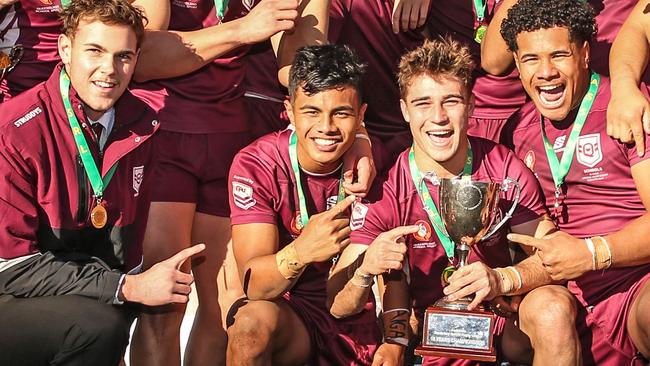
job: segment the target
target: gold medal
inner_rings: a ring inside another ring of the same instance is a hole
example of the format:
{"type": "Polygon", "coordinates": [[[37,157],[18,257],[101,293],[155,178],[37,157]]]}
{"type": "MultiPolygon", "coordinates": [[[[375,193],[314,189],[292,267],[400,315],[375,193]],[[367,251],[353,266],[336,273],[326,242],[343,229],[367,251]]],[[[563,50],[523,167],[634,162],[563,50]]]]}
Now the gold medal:
{"type": "Polygon", "coordinates": [[[447,266],[443,271],[441,277],[444,284],[447,285],[449,284],[449,279],[453,274],[456,270],[457,269],[453,266],[447,266]]]}
{"type": "Polygon", "coordinates": [[[485,24],[481,24],[477,29],[476,27],[475,33],[474,40],[478,43],[480,44],[485,36],[487,29],[487,25],[485,24]]]}
{"type": "Polygon", "coordinates": [[[92,209],[90,216],[92,225],[96,228],[99,229],[103,228],[106,225],[107,221],[107,212],[105,208],[98,202],[96,206],[92,209]]]}

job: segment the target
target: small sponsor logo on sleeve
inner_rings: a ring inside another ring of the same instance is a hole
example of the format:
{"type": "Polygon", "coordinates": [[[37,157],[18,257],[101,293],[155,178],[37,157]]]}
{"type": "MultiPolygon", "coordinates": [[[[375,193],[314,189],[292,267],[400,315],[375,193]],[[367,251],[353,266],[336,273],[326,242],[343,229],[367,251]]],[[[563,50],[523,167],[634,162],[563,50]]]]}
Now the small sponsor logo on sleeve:
{"type": "Polygon", "coordinates": [[[367,206],[360,202],[355,202],[352,207],[351,214],[350,223],[350,227],[352,231],[357,230],[363,227],[368,210],[367,206]]]}
{"type": "Polygon", "coordinates": [[[39,114],[42,113],[42,109],[40,107],[36,107],[14,122],[15,127],[20,127],[31,120],[39,114]]]}
{"type": "Polygon", "coordinates": [[[134,197],[137,197],[139,194],[139,189],[143,180],[144,176],[144,165],[140,166],[133,167],[132,180],[132,186],[135,192],[134,197]]]}
{"type": "Polygon", "coordinates": [[[256,201],[253,197],[253,188],[249,185],[243,183],[237,182],[232,182],[232,191],[234,202],[236,206],[242,209],[247,210],[255,205],[256,201]]]}
{"type": "Polygon", "coordinates": [[[329,196],[331,197],[327,198],[326,205],[326,210],[329,210],[337,204],[338,200],[338,196],[329,196]]]}
{"type": "Polygon", "coordinates": [[[535,154],[533,150],[529,150],[526,154],[524,158],[524,162],[527,167],[532,171],[534,171],[534,168],[536,160],[535,154]]]}

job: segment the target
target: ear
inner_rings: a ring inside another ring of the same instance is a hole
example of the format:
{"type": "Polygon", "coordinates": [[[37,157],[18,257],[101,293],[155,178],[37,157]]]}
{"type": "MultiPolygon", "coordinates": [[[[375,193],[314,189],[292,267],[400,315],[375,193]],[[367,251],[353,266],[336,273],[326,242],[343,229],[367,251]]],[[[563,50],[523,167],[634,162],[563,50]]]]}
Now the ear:
{"type": "Polygon", "coordinates": [[[363,103],[360,108],[358,117],[359,127],[364,120],[366,109],[367,111],[367,104],[365,103],[363,103]]]}
{"type": "Polygon", "coordinates": [[[590,46],[589,42],[585,41],[584,42],[582,46],[582,50],[583,54],[582,53],[581,57],[584,62],[584,67],[588,69],[589,68],[590,56],[590,46]]]}
{"type": "Polygon", "coordinates": [[[467,115],[468,117],[472,115],[475,107],[475,98],[473,93],[469,92],[468,105],[467,115]]]}
{"type": "Polygon", "coordinates": [[[64,65],[68,65],[70,63],[71,57],[72,45],[72,41],[69,37],[64,34],[60,34],[58,38],[58,52],[62,61],[64,65]]]}
{"type": "Polygon", "coordinates": [[[290,100],[286,100],[285,98],[284,103],[284,104],[287,114],[287,115],[291,124],[295,126],[294,120],[293,105],[292,105],[290,100]]]}
{"type": "Polygon", "coordinates": [[[408,111],[406,101],[405,103],[404,99],[400,99],[400,107],[404,120],[408,123],[410,123],[410,117],[408,111]]]}
{"type": "Polygon", "coordinates": [[[518,54],[517,52],[513,52],[513,56],[515,64],[516,67],[519,72],[520,68],[518,54]]]}

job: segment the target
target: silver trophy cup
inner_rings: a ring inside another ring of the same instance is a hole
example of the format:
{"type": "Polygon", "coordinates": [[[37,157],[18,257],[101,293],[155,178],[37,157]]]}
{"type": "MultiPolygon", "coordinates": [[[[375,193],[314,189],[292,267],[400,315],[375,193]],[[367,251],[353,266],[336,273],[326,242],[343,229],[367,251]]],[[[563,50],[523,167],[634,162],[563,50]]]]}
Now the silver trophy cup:
{"type": "MultiPolygon", "coordinates": [[[[439,188],[440,208],[440,215],[445,228],[448,235],[455,245],[455,257],[459,267],[466,265],[471,247],[495,233],[511,216],[518,203],[520,190],[516,181],[509,178],[500,183],[473,181],[467,178],[456,178],[454,179],[441,179],[439,188]],[[499,212],[499,193],[515,188],[513,204],[501,220],[496,223],[499,212]]],[[[459,358],[490,362],[495,362],[496,356],[492,335],[494,330],[496,316],[481,306],[471,311],[467,309],[472,299],[468,297],[450,302],[444,297],[425,310],[422,344],[416,348],[416,353],[420,355],[459,358]]],[[[453,272],[444,271],[443,281],[453,272]]]]}
{"type": "Polygon", "coordinates": [[[0,81],[2,81],[6,75],[8,73],[15,68],[15,67],[21,60],[24,53],[24,49],[22,45],[18,44],[10,47],[0,47],[0,52],[5,54],[9,61],[4,64],[0,65],[0,81]]]}
{"type": "MultiPolygon", "coordinates": [[[[458,268],[466,265],[471,247],[479,242],[488,238],[503,226],[511,217],[518,203],[520,193],[520,189],[516,180],[509,178],[504,179],[502,183],[476,181],[466,178],[453,178],[451,179],[440,179],[439,191],[440,213],[446,232],[455,245],[455,256],[458,268]],[[499,222],[495,222],[500,213],[499,206],[500,192],[515,189],[513,202],[510,208],[499,222]]],[[[436,302],[436,306],[459,310],[465,310],[472,299],[464,298],[450,303],[444,298],[436,302]]]]}

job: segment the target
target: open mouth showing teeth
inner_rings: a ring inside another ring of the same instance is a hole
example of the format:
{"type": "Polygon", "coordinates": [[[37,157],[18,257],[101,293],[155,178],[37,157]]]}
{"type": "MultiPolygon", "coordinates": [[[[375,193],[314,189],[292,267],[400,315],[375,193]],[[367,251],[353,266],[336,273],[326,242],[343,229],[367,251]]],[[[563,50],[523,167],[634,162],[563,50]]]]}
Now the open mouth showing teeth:
{"type": "Polygon", "coordinates": [[[115,86],[115,83],[100,81],[94,81],[93,83],[97,86],[101,87],[102,88],[111,88],[115,86]]]}
{"type": "Polygon", "coordinates": [[[537,87],[538,94],[541,101],[545,106],[550,107],[554,107],[559,106],[563,102],[565,94],[566,87],[564,84],[558,85],[543,86],[537,87]]]}
{"type": "Polygon", "coordinates": [[[314,140],[316,144],[323,146],[329,146],[333,145],[338,141],[334,140],[328,139],[315,138],[314,140]]]}
{"type": "Polygon", "coordinates": [[[447,138],[452,136],[453,132],[454,131],[437,131],[435,132],[431,132],[427,133],[430,137],[441,138],[447,138]]]}

